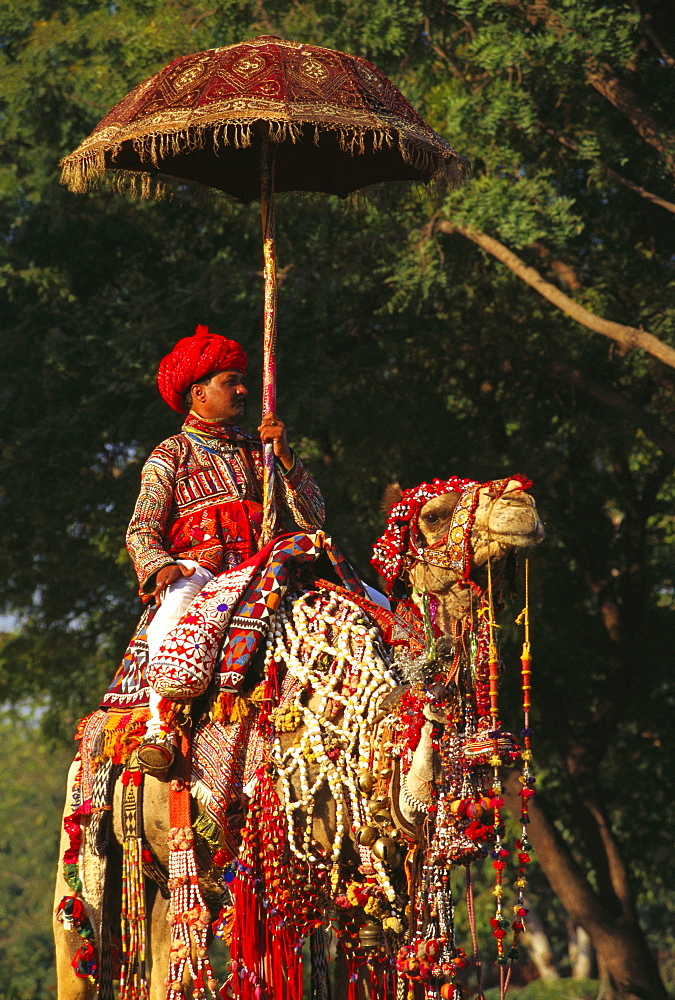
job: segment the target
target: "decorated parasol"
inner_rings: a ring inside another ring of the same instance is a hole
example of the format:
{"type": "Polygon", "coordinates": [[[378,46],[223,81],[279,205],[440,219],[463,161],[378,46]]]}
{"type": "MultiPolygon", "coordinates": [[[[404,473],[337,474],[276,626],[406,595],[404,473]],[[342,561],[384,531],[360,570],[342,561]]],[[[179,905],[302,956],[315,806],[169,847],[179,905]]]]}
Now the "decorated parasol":
{"type": "MultiPolygon", "coordinates": [[[[274,193],[282,191],[313,191],[344,195],[381,181],[427,181],[443,178],[457,186],[468,175],[468,162],[433,131],[385,75],[364,58],[264,35],[245,42],[181,57],[133,89],[62,163],[62,181],[74,192],[85,192],[111,170],[146,197],[151,193],[153,176],[168,177],[207,185],[245,202],[261,200],[264,273],[263,415],[276,409],[276,267],[274,193]]],[[[273,536],[273,457],[271,445],[266,447],[263,542],[273,536]]]]}

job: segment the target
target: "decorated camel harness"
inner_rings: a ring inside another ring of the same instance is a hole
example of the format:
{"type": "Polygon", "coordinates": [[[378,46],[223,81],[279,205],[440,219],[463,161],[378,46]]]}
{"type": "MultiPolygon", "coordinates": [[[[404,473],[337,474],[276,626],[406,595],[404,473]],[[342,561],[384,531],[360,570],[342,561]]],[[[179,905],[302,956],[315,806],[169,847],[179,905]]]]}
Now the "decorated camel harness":
{"type": "Polygon", "coordinates": [[[482,997],[481,971],[470,946],[457,940],[454,916],[458,882],[464,883],[472,927],[471,866],[488,857],[496,875],[493,931],[503,993],[525,919],[528,799],[533,794],[529,745],[529,635],[522,650],[523,721],[520,745],[500,724],[498,700],[500,665],[494,635],[494,613],[505,556],[541,541],[543,529],[525,479],[516,477],[482,484],[456,478],[428,483],[396,495],[373,561],[393,597],[390,608],[373,602],[329,540],[320,533],[279,536],[256,558],[209,582],[151,664],[144,660],[143,620],[104,704],[79,724],[80,751],[71,770],[62,842],[63,863],[56,890],[57,1000],[179,1000],[212,996],[242,1000],[302,1000],[303,941],[310,941],[312,997],[328,1000],[327,939],[339,943],[333,996],[382,1000],[461,1000],[473,971],[482,997]],[[168,784],[142,774],[135,757],[147,715],[147,674],[164,687],[163,710],[180,735],[180,754],[168,784]],[[502,814],[500,768],[521,762],[522,834],[515,844],[506,844],[502,814]],[[207,952],[214,934],[230,948],[227,981],[217,984],[207,952]],[[506,887],[507,857],[516,855],[515,883],[506,887]]]}

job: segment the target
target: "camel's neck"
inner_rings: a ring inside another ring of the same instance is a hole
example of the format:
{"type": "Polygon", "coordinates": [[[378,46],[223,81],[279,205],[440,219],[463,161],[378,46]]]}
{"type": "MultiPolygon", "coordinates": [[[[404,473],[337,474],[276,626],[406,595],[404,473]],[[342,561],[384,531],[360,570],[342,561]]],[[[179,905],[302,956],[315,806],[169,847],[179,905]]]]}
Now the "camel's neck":
{"type": "MultiPolygon", "coordinates": [[[[450,591],[441,595],[429,594],[431,615],[433,624],[445,635],[456,634],[458,622],[464,622],[463,630],[466,630],[467,624],[474,629],[477,623],[477,611],[481,604],[480,599],[469,587],[450,591]]],[[[412,599],[423,617],[425,612],[424,603],[424,594],[418,591],[413,591],[412,599]]]]}

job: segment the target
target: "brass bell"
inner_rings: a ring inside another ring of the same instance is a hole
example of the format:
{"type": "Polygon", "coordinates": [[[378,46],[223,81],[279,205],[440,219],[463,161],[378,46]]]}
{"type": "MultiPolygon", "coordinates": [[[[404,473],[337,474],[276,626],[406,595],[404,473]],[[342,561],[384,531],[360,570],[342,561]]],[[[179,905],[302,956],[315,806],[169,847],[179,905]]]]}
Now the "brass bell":
{"type": "Polygon", "coordinates": [[[375,778],[371,772],[364,770],[359,773],[358,782],[359,789],[367,795],[371,793],[375,784],[375,778]]]}
{"type": "Polygon", "coordinates": [[[373,799],[368,802],[367,808],[371,815],[375,815],[380,809],[388,807],[388,799],[373,799]]]}
{"type": "Polygon", "coordinates": [[[386,836],[377,839],[372,848],[373,853],[377,858],[385,863],[389,863],[391,859],[396,852],[396,845],[391,838],[386,836]]]}
{"type": "Polygon", "coordinates": [[[388,862],[388,867],[391,869],[396,869],[400,867],[403,862],[403,855],[400,850],[396,849],[388,862]]]}
{"type": "Polygon", "coordinates": [[[380,808],[373,816],[373,820],[380,826],[389,826],[393,823],[391,812],[386,808],[380,808]]]}
{"type": "Polygon", "coordinates": [[[356,834],[357,843],[362,846],[371,846],[378,839],[378,831],[374,826],[364,825],[357,829],[356,834]]]}
{"type": "Polygon", "coordinates": [[[379,771],[379,777],[382,779],[387,780],[392,777],[393,770],[390,765],[387,765],[379,771]]]}
{"type": "Polygon", "coordinates": [[[376,948],[382,943],[382,930],[379,924],[372,922],[368,922],[359,928],[359,942],[362,948],[376,948]]]}

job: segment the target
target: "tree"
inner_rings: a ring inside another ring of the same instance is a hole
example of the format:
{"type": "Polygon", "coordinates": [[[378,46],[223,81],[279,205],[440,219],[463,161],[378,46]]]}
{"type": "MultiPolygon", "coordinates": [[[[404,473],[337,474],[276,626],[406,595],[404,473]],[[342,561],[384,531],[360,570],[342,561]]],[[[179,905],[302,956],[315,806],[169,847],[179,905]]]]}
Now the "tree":
{"type": "Polygon", "coordinates": [[[667,119],[674,88],[667,70],[673,31],[657,4],[462,2],[218,3],[125,0],[119,4],[32,2],[0,7],[2,292],[7,334],[2,343],[2,570],[7,608],[20,616],[19,631],[2,646],[0,681],[3,697],[47,697],[54,722],[91,708],[128,636],[138,606],[122,538],[145,454],[177,426],[151,388],[158,356],[200,321],[252,345],[255,367],[261,307],[258,214],[217,200],[203,204],[189,191],[165,203],[132,203],[104,190],[83,199],[58,187],[56,165],[128,89],[178,54],[273,32],[366,55],[389,73],[434,126],[474,162],[474,181],[463,191],[378,192],[346,208],[329,198],[286,198],[279,204],[281,409],[327,497],[330,529],[363,572],[380,523],[379,497],[390,477],[408,484],[453,473],[487,479],[521,469],[533,477],[549,526],[549,540],[536,557],[538,756],[548,778],[535,824],[544,863],[565,904],[590,933],[614,996],[665,995],[644,933],[653,949],[669,916],[663,888],[673,871],[665,837],[669,817],[665,644],[674,591],[668,553],[673,492],[673,375],[666,363],[581,327],[521,279],[527,268],[592,320],[644,331],[672,351],[673,331],[669,136],[653,122],[667,119]],[[572,895],[556,882],[562,871],[580,890],[572,895]]]}
{"type": "Polygon", "coordinates": [[[0,966],[3,972],[0,993],[1,1000],[45,1000],[53,995],[51,908],[54,874],[56,869],[63,795],[69,755],[63,746],[56,751],[41,739],[38,721],[20,715],[4,712],[0,718],[0,750],[3,778],[3,793],[0,805],[0,851],[3,861],[0,872],[0,966]]]}

